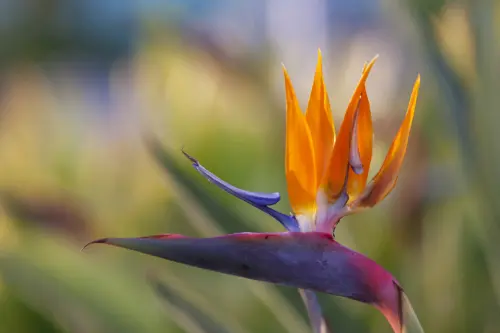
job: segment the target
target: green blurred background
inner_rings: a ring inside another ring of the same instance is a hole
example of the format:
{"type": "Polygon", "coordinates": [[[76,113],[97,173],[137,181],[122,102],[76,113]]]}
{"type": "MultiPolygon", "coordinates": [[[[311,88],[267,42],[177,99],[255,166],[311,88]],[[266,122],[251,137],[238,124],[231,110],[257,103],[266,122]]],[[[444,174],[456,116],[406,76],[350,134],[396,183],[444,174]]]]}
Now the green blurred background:
{"type": "MultiPolygon", "coordinates": [[[[500,332],[500,144],[498,140],[500,85],[500,2],[492,0],[353,0],[189,1],[155,0],[1,0],[0,13],[0,332],[145,332],[309,332],[305,309],[296,290],[212,273],[113,248],[95,247],[81,254],[81,246],[95,238],[109,236],[135,236],[168,232],[207,237],[229,232],[282,230],[277,222],[210,185],[195,172],[179,151],[183,147],[224,180],[253,191],[280,191],[284,197],[278,208],[288,213],[283,163],[285,110],[281,63],[287,66],[302,104],[305,108],[314,73],[318,47],[322,49],[326,82],[337,128],[365,61],[380,55],[367,84],[374,119],[375,147],[371,173],[377,172],[404,115],[414,79],[421,72],[422,86],[406,158],[397,188],[380,206],[345,219],[337,231],[337,240],[380,262],[402,282],[426,332],[500,332]],[[154,133],[174,157],[164,170],[142,141],[143,133],[154,133]]],[[[391,332],[384,318],[372,307],[323,294],[319,297],[334,332],[391,332]]]]}

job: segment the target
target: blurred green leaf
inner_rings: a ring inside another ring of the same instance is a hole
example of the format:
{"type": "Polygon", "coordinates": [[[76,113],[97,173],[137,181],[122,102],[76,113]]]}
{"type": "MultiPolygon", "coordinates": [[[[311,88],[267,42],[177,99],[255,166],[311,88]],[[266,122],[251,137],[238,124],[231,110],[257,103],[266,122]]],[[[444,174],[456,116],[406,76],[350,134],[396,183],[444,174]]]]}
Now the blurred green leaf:
{"type": "Polygon", "coordinates": [[[174,318],[177,322],[179,326],[183,327],[188,333],[193,322],[198,327],[198,331],[209,333],[225,333],[234,332],[223,324],[218,322],[207,314],[199,309],[198,307],[182,297],[180,293],[176,292],[172,287],[167,284],[163,283],[158,279],[154,277],[150,277],[149,280],[154,290],[160,298],[161,298],[166,302],[174,306],[183,313],[184,317],[174,316],[174,318]]]}
{"type": "Polygon", "coordinates": [[[122,278],[128,273],[109,269],[102,265],[84,260],[85,254],[70,250],[62,244],[58,244],[57,238],[48,236],[44,239],[26,239],[27,244],[21,253],[1,253],[0,258],[0,276],[11,292],[41,313],[51,321],[52,320],[69,332],[159,332],[159,327],[168,326],[168,321],[160,316],[161,312],[154,300],[154,296],[146,286],[138,288],[133,278],[122,278]],[[134,305],[138,302],[144,305],[139,309],[134,305]]]}

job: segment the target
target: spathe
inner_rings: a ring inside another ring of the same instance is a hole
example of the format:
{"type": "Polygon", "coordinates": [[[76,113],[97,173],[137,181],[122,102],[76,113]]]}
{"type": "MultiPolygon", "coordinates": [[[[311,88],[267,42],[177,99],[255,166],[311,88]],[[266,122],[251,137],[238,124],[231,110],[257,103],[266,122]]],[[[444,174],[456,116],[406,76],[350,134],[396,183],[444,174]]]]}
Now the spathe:
{"type": "Polygon", "coordinates": [[[371,259],[344,246],[337,242],[329,234],[316,232],[303,233],[299,232],[285,232],[283,233],[240,233],[208,238],[195,238],[174,234],[168,234],[136,238],[107,238],[94,241],[88,244],[103,243],[128,249],[196,267],[246,278],[299,288],[308,289],[344,297],[370,304],[378,308],[389,321],[395,332],[402,333],[402,289],[392,275],[371,259]]]}

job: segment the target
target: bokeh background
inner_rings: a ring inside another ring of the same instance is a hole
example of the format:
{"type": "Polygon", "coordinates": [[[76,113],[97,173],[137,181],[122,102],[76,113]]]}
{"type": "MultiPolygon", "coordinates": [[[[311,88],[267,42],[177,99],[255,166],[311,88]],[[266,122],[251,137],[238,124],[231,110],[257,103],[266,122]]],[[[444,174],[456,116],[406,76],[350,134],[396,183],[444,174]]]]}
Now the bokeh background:
{"type": "MultiPolygon", "coordinates": [[[[371,172],[376,173],[403,118],[416,74],[422,74],[422,85],[406,159],[395,191],[378,207],[346,219],[337,230],[338,240],[378,261],[400,279],[426,332],[500,332],[500,145],[499,140],[500,106],[500,2],[492,0],[324,0],[218,1],[188,0],[1,0],[0,13],[0,332],[123,332],[277,332],[300,333],[309,331],[306,313],[296,290],[203,271],[114,248],[96,247],[81,254],[80,249],[88,240],[108,236],[134,236],[170,232],[206,237],[229,232],[282,230],[274,220],[215,188],[195,173],[179,151],[183,147],[212,171],[237,186],[256,191],[281,191],[284,197],[278,208],[289,212],[283,169],[285,110],[281,63],[286,65],[302,104],[305,108],[313,77],[318,48],[322,49],[326,82],[337,127],[366,60],[380,54],[367,84],[374,119],[375,147],[371,172]],[[154,134],[171,154],[162,164],[144,144],[143,134],[154,134]]],[[[391,332],[384,318],[372,307],[323,294],[320,299],[334,332],[391,332]]]]}

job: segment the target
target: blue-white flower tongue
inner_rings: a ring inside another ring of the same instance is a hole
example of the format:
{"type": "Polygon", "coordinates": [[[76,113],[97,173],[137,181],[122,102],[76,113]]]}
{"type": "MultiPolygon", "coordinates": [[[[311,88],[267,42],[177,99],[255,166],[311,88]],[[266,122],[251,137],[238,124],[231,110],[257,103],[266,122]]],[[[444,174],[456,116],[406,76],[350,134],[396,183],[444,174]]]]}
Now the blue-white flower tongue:
{"type": "Polygon", "coordinates": [[[271,193],[253,192],[244,190],[236,187],[228,183],[217,176],[201,165],[195,158],[183,151],[183,154],[191,161],[194,168],[204,177],[210,182],[214,184],[221,189],[243,201],[248,203],[273,217],[284,226],[287,230],[294,231],[298,231],[299,229],[298,224],[295,217],[281,213],[269,207],[279,202],[280,200],[280,194],[277,192],[271,193]]]}
{"type": "Polygon", "coordinates": [[[240,189],[224,181],[208,170],[199,163],[198,160],[193,157],[184,151],[182,151],[185,156],[191,161],[194,168],[209,181],[225,191],[236,197],[240,199],[248,202],[255,205],[267,206],[277,204],[280,200],[280,195],[278,192],[270,193],[252,192],[240,189]]]}

